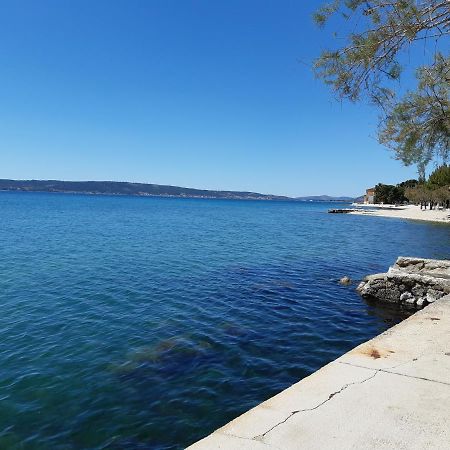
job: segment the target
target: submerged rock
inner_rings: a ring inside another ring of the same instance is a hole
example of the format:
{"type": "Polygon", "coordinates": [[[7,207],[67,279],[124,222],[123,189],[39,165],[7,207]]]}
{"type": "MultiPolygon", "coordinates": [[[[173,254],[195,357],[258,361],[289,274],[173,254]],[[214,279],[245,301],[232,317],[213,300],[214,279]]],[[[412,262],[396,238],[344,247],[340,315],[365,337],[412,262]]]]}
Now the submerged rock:
{"type": "Polygon", "coordinates": [[[124,361],[114,365],[110,365],[110,370],[123,379],[145,379],[158,374],[165,377],[175,377],[184,372],[197,365],[210,363],[219,358],[218,352],[213,343],[203,339],[197,339],[186,335],[162,340],[152,346],[145,346],[134,349],[128,353],[124,361]]]}

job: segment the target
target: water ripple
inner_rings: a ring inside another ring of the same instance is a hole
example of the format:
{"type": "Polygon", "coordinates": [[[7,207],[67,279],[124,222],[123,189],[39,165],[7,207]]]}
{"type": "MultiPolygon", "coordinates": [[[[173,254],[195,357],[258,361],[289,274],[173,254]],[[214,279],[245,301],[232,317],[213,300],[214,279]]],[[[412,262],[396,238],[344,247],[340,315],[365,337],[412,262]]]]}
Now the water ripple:
{"type": "Polygon", "coordinates": [[[337,280],[345,274],[356,280],[368,273],[385,270],[399,254],[449,258],[450,234],[449,227],[390,220],[326,215],[327,205],[294,203],[191,200],[0,193],[2,228],[0,235],[0,354],[3,368],[0,372],[0,448],[33,450],[118,449],[181,449],[251,407],[292,384],[359,343],[385,330],[401,318],[402,313],[373,307],[360,299],[351,287],[339,286],[337,280]]]}

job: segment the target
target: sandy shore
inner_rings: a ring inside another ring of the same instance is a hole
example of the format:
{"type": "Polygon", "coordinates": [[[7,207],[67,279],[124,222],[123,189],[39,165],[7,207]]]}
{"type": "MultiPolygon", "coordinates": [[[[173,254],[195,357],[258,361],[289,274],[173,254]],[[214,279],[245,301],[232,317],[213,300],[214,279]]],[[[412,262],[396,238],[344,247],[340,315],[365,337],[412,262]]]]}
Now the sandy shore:
{"type": "Polygon", "coordinates": [[[450,223],[450,210],[421,210],[419,206],[410,205],[394,208],[396,207],[389,208],[387,204],[385,209],[368,210],[361,208],[361,210],[352,212],[349,214],[362,215],[366,215],[382,217],[390,217],[395,218],[417,220],[437,222],[446,223],[450,223]]]}

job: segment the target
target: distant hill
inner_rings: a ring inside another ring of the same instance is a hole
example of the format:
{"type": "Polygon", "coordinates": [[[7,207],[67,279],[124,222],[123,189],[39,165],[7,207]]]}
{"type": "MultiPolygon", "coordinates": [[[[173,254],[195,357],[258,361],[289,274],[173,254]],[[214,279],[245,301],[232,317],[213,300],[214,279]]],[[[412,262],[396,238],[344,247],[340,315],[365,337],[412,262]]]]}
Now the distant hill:
{"type": "Polygon", "coordinates": [[[314,196],[296,197],[295,200],[302,201],[320,201],[329,202],[333,201],[342,202],[353,202],[354,198],[352,197],[340,196],[342,197],[337,197],[325,195],[322,195],[318,196],[314,196]]]}
{"type": "Polygon", "coordinates": [[[124,195],[168,197],[203,198],[236,199],[273,200],[289,200],[288,197],[269,195],[251,192],[227,191],[202,190],[175,186],[125,182],[101,181],[69,181],[47,180],[16,180],[0,179],[0,191],[48,192],[57,193],[69,193],[115,195],[124,195]]]}

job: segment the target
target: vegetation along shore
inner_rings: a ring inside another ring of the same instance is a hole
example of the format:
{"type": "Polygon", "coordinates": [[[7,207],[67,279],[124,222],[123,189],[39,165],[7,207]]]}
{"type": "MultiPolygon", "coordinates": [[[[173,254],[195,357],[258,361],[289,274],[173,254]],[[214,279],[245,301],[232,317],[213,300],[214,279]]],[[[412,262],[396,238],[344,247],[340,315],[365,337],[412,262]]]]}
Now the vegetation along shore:
{"type": "Polygon", "coordinates": [[[450,166],[444,164],[433,171],[427,179],[411,180],[400,183],[395,186],[391,185],[379,184],[373,189],[368,189],[374,193],[373,198],[366,196],[365,206],[368,208],[359,208],[347,212],[351,214],[376,216],[450,223],[450,166]]]}

